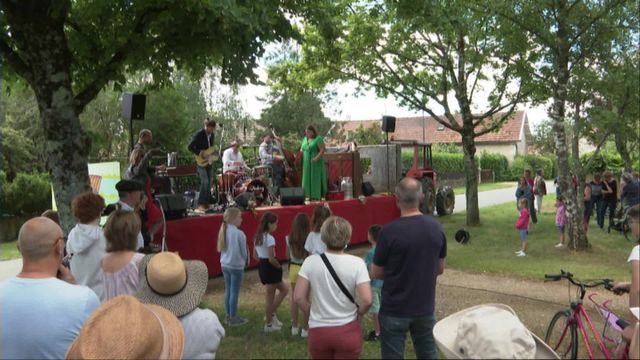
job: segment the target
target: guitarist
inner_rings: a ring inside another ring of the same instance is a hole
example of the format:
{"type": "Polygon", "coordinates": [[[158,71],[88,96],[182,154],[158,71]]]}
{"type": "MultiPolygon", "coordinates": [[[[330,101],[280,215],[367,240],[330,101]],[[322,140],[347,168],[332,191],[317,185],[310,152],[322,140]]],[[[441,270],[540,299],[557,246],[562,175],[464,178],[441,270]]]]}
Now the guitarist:
{"type": "MultiPolygon", "coordinates": [[[[216,126],[216,122],[207,117],[203,123],[203,128],[195,133],[192,137],[191,141],[188,146],[188,150],[201,159],[208,160],[213,154],[207,155],[207,151],[214,145],[216,126]]],[[[200,161],[197,167],[197,173],[200,179],[198,203],[198,210],[203,212],[208,210],[211,199],[211,192],[210,188],[212,183],[212,167],[211,163],[207,161],[205,166],[200,161]]]]}

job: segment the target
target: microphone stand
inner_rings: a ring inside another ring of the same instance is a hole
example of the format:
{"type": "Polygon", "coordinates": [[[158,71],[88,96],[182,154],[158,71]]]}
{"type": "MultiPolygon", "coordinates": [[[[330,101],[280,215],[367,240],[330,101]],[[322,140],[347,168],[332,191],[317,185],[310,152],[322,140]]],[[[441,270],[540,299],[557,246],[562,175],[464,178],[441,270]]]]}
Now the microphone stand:
{"type": "Polygon", "coordinates": [[[168,250],[166,244],[166,219],[163,207],[161,202],[156,198],[154,198],[154,200],[157,204],[160,209],[163,221],[163,228],[162,237],[161,248],[161,252],[167,251],[168,250]]]}
{"type": "MultiPolygon", "coordinates": [[[[219,162],[222,166],[222,164],[223,146],[222,148],[223,143],[224,133],[225,129],[221,123],[219,125],[222,129],[219,144],[219,162]]],[[[217,173],[214,180],[213,178],[213,181],[215,185],[215,186],[217,197],[217,205],[219,206],[221,203],[221,194],[217,179],[217,173]]],[[[224,180],[223,182],[223,187],[224,185],[224,180]]]]}

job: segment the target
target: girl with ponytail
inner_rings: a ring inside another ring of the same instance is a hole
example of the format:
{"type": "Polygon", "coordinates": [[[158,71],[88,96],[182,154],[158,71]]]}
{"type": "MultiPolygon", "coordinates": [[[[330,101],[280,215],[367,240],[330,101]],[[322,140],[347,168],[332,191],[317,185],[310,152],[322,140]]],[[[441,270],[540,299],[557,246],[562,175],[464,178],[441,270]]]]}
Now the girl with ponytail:
{"type": "Polygon", "coordinates": [[[220,261],[224,279],[225,289],[225,324],[232,326],[238,326],[246,324],[248,320],[237,316],[237,307],[240,289],[245,268],[248,262],[248,254],[246,238],[245,234],[238,228],[242,222],[242,215],[240,209],[231,207],[226,210],[223,217],[223,223],[219,231],[217,245],[217,250],[221,253],[220,257],[220,261]]]}

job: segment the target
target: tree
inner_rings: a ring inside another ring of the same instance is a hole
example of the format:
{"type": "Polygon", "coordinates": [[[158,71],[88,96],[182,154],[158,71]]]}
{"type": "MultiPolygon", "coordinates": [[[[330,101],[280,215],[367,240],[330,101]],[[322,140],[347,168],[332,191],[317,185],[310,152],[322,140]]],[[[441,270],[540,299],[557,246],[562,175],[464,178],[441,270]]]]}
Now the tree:
{"type": "Polygon", "coordinates": [[[381,98],[392,94],[404,105],[414,110],[425,111],[441,124],[461,135],[464,152],[467,206],[467,225],[479,224],[477,164],[475,138],[498,129],[509,119],[516,107],[528,94],[529,67],[537,54],[529,51],[529,42],[522,32],[513,30],[511,25],[470,7],[468,1],[384,1],[364,2],[344,0],[325,5],[331,9],[324,12],[324,17],[312,18],[307,22],[304,31],[303,54],[304,68],[311,69],[318,74],[313,79],[323,76],[328,80],[356,80],[365,87],[373,88],[381,98]],[[488,106],[479,109],[478,105],[483,92],[488,106]],[[444,114],[435,114],[441,107],[444,114]]]}
{"type": "Polygon", "coordinates": [[[325,116],[322,110],[322,101],[317,97],[308,93],[302,93],[296,96],[286,92],[284,92],[280,95],[272,93],[272,97],[269,108],[264,109],[258,122],[261,127],[267,131],[272,125],[278,136],[283,137],[285,147],[290,150],[295,150],[299,148],[304,136],[304,129],[309,125],[313,125],[316,129],[319,135],[325,136],[331,127],[331,120],[325,116]]]}
{"type": "MultiPolygon", "coordinates": [[[[523,32],[532,37],[537,45],[537,50],[544,58],[538,64],[536,76],[539,81],[539,97],[545,99],[554,99],[548,115],[552,118],[556,153],[558,161],[558,184],[564,194],[569,228],[569,245],[575,249],[587,249],[588,243],[584,229],[579,199],[571,184],[569,169],[569,150],[565,128],[567,117],[567,103],[570,99],[570,86],[577,69],[588,69],[587,63],[594,64],[593,60],[603,55],[598,52],[611,47],[613,41],[626,28],[632,33],[637,30],[637,21],[632,18],[638,13],[636,4],[622,0],[610,0],[601,2],[573,0],[521,0],[490,7],[500,16],[509,20],[523,32]]],[[[574,96],[573,104],[580,104],[582,100],[574,96]]],[[[575,110],[579,117],[581,110],[579,105],[575,110]]]]}
{"type": "Polygon", "coordinates": [[[384,142],[384,138],[383,133],[378,125],[374,124],[366,128],[361,124],[355,131],[346,133],[349,140],[355,141],[359,145],[376,145],[380,144],[384,142]]]}
{"type": "Polygon", "coordinates": [[[175,69],[184,69],[198,78],[210,67],[220,66],[223,81],[243,83],[257,79],[253,70],[266,42],[280,40],[296,35],[287,17],[299,9],[296,1],[255,0],[250,2],[221,1],[191,2],[168,0],[160,2],[148,0],[133,1],[7,0],[0,3],[0,13],[3,20],[3,31],[0,37],[0,49],[4,62],[10,70],[25,80],[34,91],[46,140],[47,161],[64,230],[68,231],[74,223],[69,209],[71,200],[78,193],[89,190],[87,158],[91,148],[90,138],[80,124],[79,115],[110,81],[115,81],[116,86],[123,84],[127,75],[143,69],[149,70],[155,84],[166,85],[175,69]]]}

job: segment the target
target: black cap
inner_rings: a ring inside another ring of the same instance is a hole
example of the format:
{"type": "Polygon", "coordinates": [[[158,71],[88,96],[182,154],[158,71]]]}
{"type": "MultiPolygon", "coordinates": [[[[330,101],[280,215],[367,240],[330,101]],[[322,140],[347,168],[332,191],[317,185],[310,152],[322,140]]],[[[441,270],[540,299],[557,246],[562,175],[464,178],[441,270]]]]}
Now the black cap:
{"type": "Polygon", "coordinates": [[[123,179],[117,183],[115,187],[118,192],[125,192],[144,191],[144,185],[138,181],[130,180],[123,179]]]}

